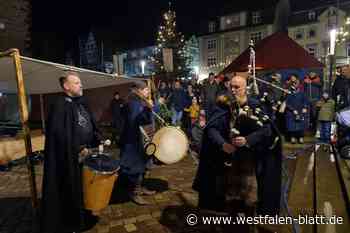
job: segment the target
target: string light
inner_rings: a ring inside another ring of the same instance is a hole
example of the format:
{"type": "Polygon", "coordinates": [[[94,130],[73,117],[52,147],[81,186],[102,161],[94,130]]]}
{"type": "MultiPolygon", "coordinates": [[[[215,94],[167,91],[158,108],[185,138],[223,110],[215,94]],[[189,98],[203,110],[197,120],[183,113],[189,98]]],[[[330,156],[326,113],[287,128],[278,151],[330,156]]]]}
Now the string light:
{"type": "Polygon", "coordinates": [[[157,32],[157,36],[156,40],[158,45],[154,51],[154,55],[150,59],[151,62],[156,65],[155,68],[162,71],[166,68],[163,63],[163,58],[162,54],[163,50],[162,48],[170,48],[173,50],[174,58],[173,56],[174,66],[176,70],[186,70],[187,64],[187,58],[190,57],[185,48],[185,43],[184,36],[180,33],[176,33],[176,13],[170,9],[163,14],[163,23],[159,27],[159,31],[157,32]]]}

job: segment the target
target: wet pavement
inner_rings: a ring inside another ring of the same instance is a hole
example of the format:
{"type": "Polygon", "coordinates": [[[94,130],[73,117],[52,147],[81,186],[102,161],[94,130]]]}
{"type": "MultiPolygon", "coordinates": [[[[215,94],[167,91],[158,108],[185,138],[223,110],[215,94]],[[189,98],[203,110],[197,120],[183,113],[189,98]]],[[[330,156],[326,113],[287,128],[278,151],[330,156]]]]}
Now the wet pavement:
{"type": "MultiPolygon", "coordinates": [[[[197,204],[197,193],[191,188],[197,165],[190,155],[180,162],[172,165],[155,166],[147,175],[145,181],[145,185],[150,189],[158,191],[154,196],[144,197],[152,204],[147,206],[139,206],[135,204],[128,199],[122,184],[119,179],[115,186],[109,206],[101,212],[98,222],[90,229],[84,232],[89,233],[108,233],[141,232],[145,233],[149,232],[158,233],[169,232],[173,233],[182,232],[238,232],[243,233],[249,230],[243,226],[234,226],[226,224],[213,224],[209,225],[199,224],[189,225],[187,220],[193,220],[193,214],[199,216],[213,216],[209,213],[204,214],[199,212],[196,208],[197,204]]],[[[19,233],[32,232],[36,229],[31,206],[29,184],[25,165],[19,165],[12,168],[10,172],[0,172],[0,233],[19,233]]],[[[285,165],[286,170],[290,175],[284,177],[284,184],[289,178],[291,186],[293,177],[293,173],[296,167],[296,159],[290,159],[285,165]]],[[[291,154],[299,150],[301,155],[308,153],[302,150],[307,145],[292,145],[286,144],[284,154],[291,154]]],[[[42,165],[39,163],[36,167],[36,177],[38,190],[41,191],[42,165]]],[[[291,226],[288,227],[278,228],[276,232],[293,232],[291,226]]],[[[273,232],[277,229],[275,228],[270,231],[266,230],[261,230],[258,232],[273,232]]],[[[286,209],[281,210],[286,214],[286,209]]]]}

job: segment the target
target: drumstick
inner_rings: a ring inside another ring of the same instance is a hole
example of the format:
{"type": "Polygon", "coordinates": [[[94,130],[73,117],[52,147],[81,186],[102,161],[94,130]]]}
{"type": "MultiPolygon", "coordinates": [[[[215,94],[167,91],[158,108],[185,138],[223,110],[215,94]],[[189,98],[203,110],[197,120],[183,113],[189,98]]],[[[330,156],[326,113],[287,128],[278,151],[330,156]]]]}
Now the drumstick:
{"type": "Polygon", "coordinates": [[[99,154],[102,154],[104,151],[104,146],[110,146],[111,144],[111,140],[108,139],[104,141],[101,141],[101,143],[98,148],[99,154]]]}

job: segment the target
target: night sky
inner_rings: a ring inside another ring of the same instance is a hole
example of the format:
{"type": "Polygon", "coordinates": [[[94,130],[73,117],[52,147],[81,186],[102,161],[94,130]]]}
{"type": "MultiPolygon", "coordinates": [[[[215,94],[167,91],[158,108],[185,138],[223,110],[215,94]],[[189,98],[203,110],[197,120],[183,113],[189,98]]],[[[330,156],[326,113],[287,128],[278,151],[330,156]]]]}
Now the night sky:
{"type": "MultiPolygon", "coordinates": [[[[62,40],[68,46],[76,40],[77,35],[87,31],[92,25],[102,30],[109,31],[113,39],[122,47],[127,48],[140,47],[154,44],[156,34],[161,18],[161,13],[168,9],[168,0],[116,0],[112,1],[102,0],[95,1],[77,0],[33,0],[33,32],[36,33],[38,39],[44,39],[48,33],[57,40],[62,40]]],[[[257,8],[275,1],[276,0],[212,0],[208,1],[192,0],[172,0],[172,8],[176,10],[178,30],[182,32],[187,36],[199,31],[200,23],[211,17],[219,16],[224,8],[230,8],[236,10],[252,7],[257,8]]],[[[310,2],[318,0],[291,0],[292,4],[310,2]]]]}

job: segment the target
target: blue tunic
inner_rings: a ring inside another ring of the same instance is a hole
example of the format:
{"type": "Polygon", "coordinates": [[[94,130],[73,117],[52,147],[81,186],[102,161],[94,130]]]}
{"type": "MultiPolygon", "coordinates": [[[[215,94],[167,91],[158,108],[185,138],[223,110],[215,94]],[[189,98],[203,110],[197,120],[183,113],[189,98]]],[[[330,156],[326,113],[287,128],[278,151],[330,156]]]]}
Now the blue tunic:
{"type": "Polygon", "coordinates": [[[286,107],[287,105],[286,112],[286,123],[287,131],[291,132],[304,131],[306,126],[307,115],[308,114],[303,114],[306,115],[304,118],[306,120],[296,120],[295,116],[293,112],[295,109],[301,116],[302,112],[303,107],[304,108],[308,109],[308,102],[303,92],[298,91],[294,93],[287,96],[286,101],[286,107]]]}
{"type": "Polygon", "coordinates": [[[146,168],[147,159],[144,153],[144,147],[142,135],[140,130],[140,126],[146,125],[152,123],[152,114],[150,109],[144,106],[142,102],[138,98],[134,96],[130,96],[127,107],[126,122],[121,138],[121,154],[120,152],[121,160],[121,172],[125,174],[132,175],[136,175],[144,173],[146,168]]]}

